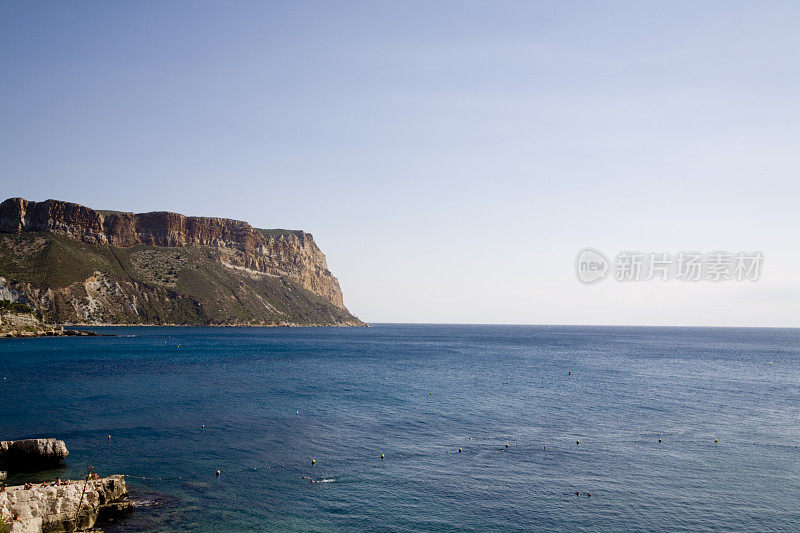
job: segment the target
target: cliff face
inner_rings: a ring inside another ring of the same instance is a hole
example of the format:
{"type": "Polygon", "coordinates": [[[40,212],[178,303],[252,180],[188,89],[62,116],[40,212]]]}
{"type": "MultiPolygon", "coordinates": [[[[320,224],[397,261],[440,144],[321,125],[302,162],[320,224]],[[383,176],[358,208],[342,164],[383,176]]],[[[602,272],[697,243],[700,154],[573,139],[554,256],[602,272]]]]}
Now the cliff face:
{"type": "Polygon", "coordinates": [[[108,244],[120,247],[129,247],[141,244],[164,247],[213,246],[224,250],[225,259],[229,265],[281,276],[285,276],[340,308],[344,308],[342,293],[337,280],[328,269],[325,256],[314,242],[312,235],[301,231],[259,231],[243,221],[206,217],[189,217],[171,212],[131,213],[102,213],[78,204],[52,200],[41,202],[31,202],[21,198],[11,198],[0,204],[0,233],[52,232],[91,244],[108,244]]]}
{"type": "MultiPolygon", "coordinates": [[[[163,249],[203,250],[203,256],[233,273],[253,280],[269,277],[292,282],[340,311],[345,322],[359,323],[344,307],[342,293],[337,280],[330,272],[324,255],[315,243],[312,235],[301,231],[255,229],[246,222],[221,218],[191,217],[169,212],[156,212],[139,214],[98,211],[76,204],[53,200],[31,202],[21,198],[12,198],[0,203],[0,233],[15,235],[57,235],[89,246],[86,250],[110,252],[128,273],[129,280],[108,279],[108,269],[99,268],[84,279],[84,289],[89,292],[99,281],[127,293],[123,300],[139,293],[140,298],[162,298],[151,293],[165,286],[174,290],[180,282],[197,293],[197,282],[186,268],[188,259],[200,260],[196,254],[164,254],[163,249]],[[133,266],[126,266],[119,256],[127,257],[133,266]],[[133,282],[122,287],[119,282],[133,282]],[[166,272],[156,272],[161,267],[166,272]],[[124,253],[114,250],[128,250],[124,253]]],[[[42,294],[59,288],[40,284],[19,285],[28,282],[0,269],[0,273],[12,282],[1,287],[5,292],[20,291],[46,316],[53,318],[52,305],[57,296],[42,294]]],[[[24,245],[18,241],[9,244],[8,253],[22,255],[38,246],[31,239],[24,245]]],[[[51,253],[64,248],[53,245],[52,239],[46,238],[41,247],[51,253]]],[[[103,290],[86,304],[90,306],[109,295],[109,290],[103,290]]],[[[270,319],[256,313],[251,321],[270,323],[270,319]]],[[[178,299],[185,291],[178,290],[175,298],[165,297],[165,301],[178,299]]],[[[214,302],[195,302],[199,306],[213,306],[214,302]]],[[[256,305],[274,306],[274,302],[266,301],[256,305]]]]}

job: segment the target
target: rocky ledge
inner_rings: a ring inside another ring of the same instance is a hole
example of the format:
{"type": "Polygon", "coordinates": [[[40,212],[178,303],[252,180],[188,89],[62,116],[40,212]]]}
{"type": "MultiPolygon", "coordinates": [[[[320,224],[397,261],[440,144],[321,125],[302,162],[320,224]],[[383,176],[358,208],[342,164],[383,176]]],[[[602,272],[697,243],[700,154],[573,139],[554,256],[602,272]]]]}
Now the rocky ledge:
{"type": "Polygon", "coordinates": [[[25,337],[58,336],[97,336],[96,332],[77,330],[69,330],[62,327],[43,323],[33,313],[0,313],[0,337],[6,338],[25,337]]]}
{"type": "Polygon", "coordinates": [[[0,464],[10,470],[16,470],[33,466],[49,466],[61,462],[69,453],[63,441],[50,438],[31,439],[12,441],[0,441],[0,464]]]}
{"type": "Polygon", "coordinates": [[[93,528],[98,521],[102,522],[132,512],[132,503],[127,500],[127,487],[123,476],[115,475],[110,477],[71,481],[46,483],[34,486],[29,485],[0,488],[0,517],[7,533],[36,533],[84,531],[93,528]]]}
{"type": "Polygon", "coordinates": [[[69,330],[62,327],[54,327],[37,330],[12,331],[0,333],[0,337],[7,338],[45,337],[86,336],[98,336],[98,333],[90,331],[78,330],[69,330]]]}

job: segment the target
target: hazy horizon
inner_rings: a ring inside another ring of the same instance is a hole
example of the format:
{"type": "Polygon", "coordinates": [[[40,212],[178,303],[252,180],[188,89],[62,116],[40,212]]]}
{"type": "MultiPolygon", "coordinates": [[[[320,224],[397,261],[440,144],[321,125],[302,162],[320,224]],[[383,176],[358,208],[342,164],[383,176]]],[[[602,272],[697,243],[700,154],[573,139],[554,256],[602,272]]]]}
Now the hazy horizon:
{"type": "Polygon", "coordinates": [[[797,52],[800,47],[800,5],[790,2],[563,3],[559,2],[321,3],[4,2],[0,7],[0,121],[0,176],[5,198],[60,199],[99,209],[140,212],[163,211],[246,220],[255,227],[301,229],[313,234],[340,283],[348,309],[366,322],[579,325],[720,326],[800,327],[800,251],[797,246],[800,147],[797,52]],[[759,281],[659,281],[579,283],[575,271],[576,254],[589,246],[612,257],[619,252],[746,251],[764,254],[759,281]]]}

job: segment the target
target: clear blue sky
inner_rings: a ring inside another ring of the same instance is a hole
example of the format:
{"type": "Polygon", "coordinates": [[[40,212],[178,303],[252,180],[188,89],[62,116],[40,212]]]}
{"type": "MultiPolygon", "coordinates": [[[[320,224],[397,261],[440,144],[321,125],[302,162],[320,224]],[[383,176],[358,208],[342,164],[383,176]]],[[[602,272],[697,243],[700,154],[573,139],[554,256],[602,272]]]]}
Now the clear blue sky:
{"type": "Polygon", "coordinates": [[[259,227],[301,228],[314,234],[342,285],[347,306],[366,321],[631,324],[800,325],[800,252],[798,248],[800,180],[800,5],[796,2],[154,2],[4,2],[0,3],[0,178],[3,197],[58,198],[98,208],[138,211],[160,210],[244,219],[259,227]],[[589,287],[577,283],[572,265],[577,251],[588,245],[604,251],[759,250],[765,254],[764,275],[757,283],[603,283],[589,287]]]}

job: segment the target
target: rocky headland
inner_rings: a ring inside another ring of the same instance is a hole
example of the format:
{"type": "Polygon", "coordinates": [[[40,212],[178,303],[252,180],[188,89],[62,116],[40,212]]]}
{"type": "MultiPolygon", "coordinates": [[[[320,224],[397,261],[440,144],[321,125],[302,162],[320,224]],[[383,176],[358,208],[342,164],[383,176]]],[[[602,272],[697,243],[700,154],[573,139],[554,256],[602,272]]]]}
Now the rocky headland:
{"type": "Polygon", "coordinates": [[[83,324],[292,325],[323,325],[356,326],[365,325],[346,309],[339,283],[328,268],[326,258],[310,234],[297,230],[269,230],[253,228],[248,222],[221,218],[193,217],[170,212],[134,213],[99,211],[77,204],[53,200],[34,202],[14,197],[0,204],[0,298],[31,305],[47,323],[83,324]]]}
{"type": "Polygon", "coordinates": [[[34,337],[49,336],[98,336],[95,332],[80,330],[72,330],[50,324],[45,324],[32,313],[20,312],[0,312],[0,338],[34,337]]]}
{"type": "Polygon", "coordinates": [[[34,485],[30,484],[0,488],[0,519],[7,533],[54,533],[91,530],[97,523],[130,513],[132,509],[132,503],[127,500],[127,486],[124,478],[121,474],[108,477],[69,481],[57,481],[34,485]]]}
{"type": "MultiPolygon", "coordinates": [[[[3,483],[8,475],[2,470],[0,479],[0,530],[9,533],[38,533],[84,531],[94,528],[96,522],[114,518],[132,512],[132,505],[127,499],[127,487],[123,476],[119,475],[101,478],[92,472],[87,474],[83,480],[56,480],[47,482],[6,487],[3,483]]],[[[70,454],[63,441],[52,438],[40,438],[11,441],[0,441],[0,466],[11,471],[34,471],[57,466],[70,454]]]]}

